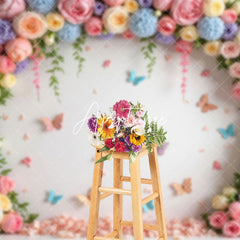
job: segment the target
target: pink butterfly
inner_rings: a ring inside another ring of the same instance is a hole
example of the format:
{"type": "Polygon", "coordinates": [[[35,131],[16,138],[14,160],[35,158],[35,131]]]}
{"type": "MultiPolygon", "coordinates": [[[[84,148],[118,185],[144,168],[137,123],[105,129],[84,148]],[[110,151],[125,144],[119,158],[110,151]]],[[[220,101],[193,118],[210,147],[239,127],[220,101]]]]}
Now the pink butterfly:
{"type": "Polygon", "coordinates": [[[204,77],[209,77],[210,75],[210,70],[206,69],[202,71],[201,76],[204,77]]]}
{"type": "Polygon", "coordinates": [[[25,157],[25,158],[21,160],[21,163],[25,165],[30,168],[31,167],[31,163],[32,161],[30,157],[25,157]]]}
{"type": "Polygon", "coordinates": [[[222,168],[221,163],[217,161],[214,161],[213,165],[213,169],[216,170],[221,170],[222,168]]]}
{"type": "Polygon", "coordinates": [[[45,117],[43,117],[40,119],[44,126],[45,126],[45,130],[47,131],[51,131],[55,128],[56,130],[60,130],[62,127],[62,123],[64,114],[62,113],[58,115],[52,120],[54,121],[52,121],[49,119],[45,117]]]}

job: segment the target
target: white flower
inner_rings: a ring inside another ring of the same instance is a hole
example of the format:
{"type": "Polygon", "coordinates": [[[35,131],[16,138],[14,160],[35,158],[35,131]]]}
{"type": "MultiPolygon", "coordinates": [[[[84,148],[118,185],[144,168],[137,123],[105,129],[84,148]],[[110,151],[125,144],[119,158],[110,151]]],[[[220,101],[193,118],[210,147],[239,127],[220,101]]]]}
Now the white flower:
{"type": "Polygon", "coordinates": [[[144,126],[140,125],[137,125],[135,126],[130,130],[140,136],[145,134],[145,130],[144,126]]]}
{"type": "Polygon", "coordinates": [[[89,140],[91,145],[95,146],[99,146],[104,144],[103,141],[100,140],[100,135],[98,133],[94,133],[89,131],[89,140]]]}

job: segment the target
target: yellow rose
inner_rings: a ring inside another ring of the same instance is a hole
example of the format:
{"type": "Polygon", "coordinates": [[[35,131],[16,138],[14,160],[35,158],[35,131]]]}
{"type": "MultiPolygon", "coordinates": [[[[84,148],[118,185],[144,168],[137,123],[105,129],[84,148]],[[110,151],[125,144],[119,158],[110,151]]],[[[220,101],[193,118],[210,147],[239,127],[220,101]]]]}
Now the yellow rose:
{"type": "Polygon", "coordinates": [[[58,31],[62,29],[64,25],[64,19],[60,14],[56,13],[50,13],[46,16],[46,20],[47,24],[49,30],[54,32],[58,31]]]}
{"type": "Polygon", "coordinates": [[[212,17],[216,17],[221,16],[225,9],[225,4],[223,0],[205,0],[204,2],[203,11],[206,16],[212,17]]]}
{"type": "Polygon", "coordinates": [[[211,42],[207,42],[204,46],[204,50],[205,54],[209,55],[210,56],[216,56],[220,54],[221,42],[219,41],[213,41],[211,42]]]}
{"type": "Polygon", "coordinates": [[[238,193],[237,189],[234,189],[236,188],[229,186],[231,187],[226,187],[222,190],[224,191],[222,192],[224,196],[229,197],[234,194],[237,194],[238,193]]]}
{"type": "Polygon", "coordinates": [[[109,33],[116,34],[122,33],[124,32],[128,29],[128,25],[129,15],[127,11],[124,7],[120,6],[115,6],[117,7],[111,7],[106,10],[103,15],[103,23],[105,28],[109,33]]]}
{"type": "Polygon", "coordinates": [[[10,199],[5,195],[1,194],[0,194],[0,209],[4,210],[3,211],[3,212],[7,212],[7,211],[11,210],[12,206],[10,199]]]}
{"type": "Polygon", "coordinates": [[[236,11],[237,14],[240,15],[240,2],[238,1],[239,2],[235,2],[231,8],[232,9],[235,11],[236,11]]]}
{"type": "Polygon", "coordinates": [[[183,27],[180,31],[180,37],[185,41],[192,42],[198,39],[199,36],[198,31],[196,27],[192,25],[188,25],[190,26],[183,27]]]}
{"type": "Polygon", "coordinates": [[[139,6],[138,2],[137,2],[134,0],[126,0],[125,4],[124,5],[125,8],[128,12],[133,13],[138,10],[139,6]]]}
{"type": "Polygon", "coordinates": [[[0,80],[0,86],[4,87],[5,88],[12,88],[16,83],[16,79],[14,75],[10,74],[5,74],[0,80]]]}
{"type": "Polygon", "coordinates": [[[225,210],[228,206],[229,205],[228,198],[226,196],[220,195],[218,195],[213,199],[212,206],[215,210],[225,210]]]}

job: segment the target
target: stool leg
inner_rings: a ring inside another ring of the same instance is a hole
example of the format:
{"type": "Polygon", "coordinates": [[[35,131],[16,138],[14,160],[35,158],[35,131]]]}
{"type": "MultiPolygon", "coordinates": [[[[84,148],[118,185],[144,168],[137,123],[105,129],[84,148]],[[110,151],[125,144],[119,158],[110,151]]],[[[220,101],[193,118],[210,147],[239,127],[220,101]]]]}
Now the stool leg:
{"type": "MultiPolygon", "coordinates": [[[[96,235],[98,221],[99,209],[100,196],[99,187],[100,187],[102,182],[103,162],[99,162],[101,163],[95,164],[94,168],[93,179],[91,194],[91,202],[90,207],[89,222],[88,227],[87,240],[93,240],[96,235]]],[[[95,162],[98,161],[101,157],[101,153],[98,153],[96,150],[95,161],[95,162]]]]}
{"type": "Polygon", "coordinates": [[[151,176],[153,184],[152,183],[153,188],[153,192],[157,192],[159,195],[159,197],[158,197],[154,200],[157,223],[159,226],[159,239],[163,240],[167,240],[167,234],[165,220],[163,205],[163,201],[162,194],[160,179],[159,167],[157,153],[156,147],[155,146],[152,152],[149,156],[149,161],[151,176]]]}
{"type": "Polygon", "coordinates": [[[143,223],[142,208],[141,189],[141,185],[140,166],[140,158],[137,157],[133,163],[130,163],[131,186],[132,194],[132,201],[133,221],[133,225],[134,239],[137,240],[143,240],[143,223]]]}
{"type": "MultiPolygon", "coordinates": [[[[122,229],[121,225],[122,217],[122,206],[123,196],[120,194],[114,194],[113,199],[113,231],[117,231],[118,233],[116,236],[116,238],[122,239],[122,229]]],[[[123,183],[122,182],[120,179],[120,178],[123,174],[123,160],[121,159],[114,159],[114,184],[113,182],[114,188],[122,188],[123,183]]]]}

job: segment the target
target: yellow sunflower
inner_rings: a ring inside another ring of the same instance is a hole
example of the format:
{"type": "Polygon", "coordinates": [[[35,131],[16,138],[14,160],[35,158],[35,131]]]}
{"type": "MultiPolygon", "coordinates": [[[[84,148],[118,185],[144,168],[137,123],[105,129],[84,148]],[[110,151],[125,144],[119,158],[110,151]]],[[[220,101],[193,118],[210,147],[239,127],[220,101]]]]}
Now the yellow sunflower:
{"type": "Polygon", "coordinates": [[[97,122],[99,127],[98,130],[98,131],[100,134],[103,140],[110,138],[113,138],[113,136],[115,132],[115,128],[109,128],[112,124],[112,119],[106,116],[102,116],[97,122]]]}
{"type": "Polygon", "coordinates": [[[146,139],[144,135],[140,135],[140,136],[134,133],[133,132],[130,136],[130,142],[135,145],[137,145],[137,146],[142,144],[146,139]]]}

